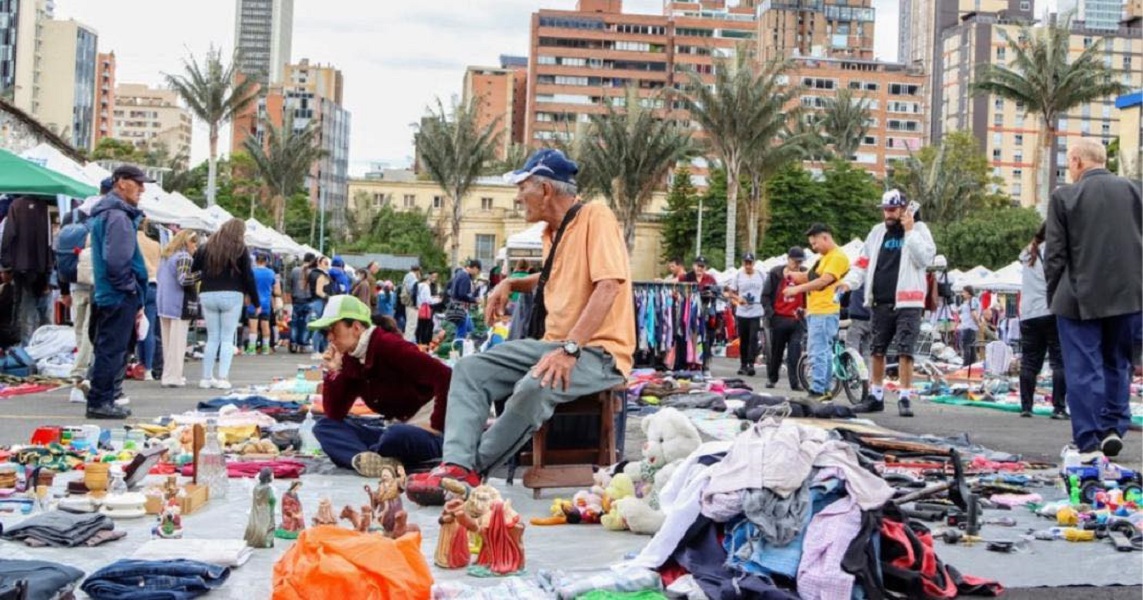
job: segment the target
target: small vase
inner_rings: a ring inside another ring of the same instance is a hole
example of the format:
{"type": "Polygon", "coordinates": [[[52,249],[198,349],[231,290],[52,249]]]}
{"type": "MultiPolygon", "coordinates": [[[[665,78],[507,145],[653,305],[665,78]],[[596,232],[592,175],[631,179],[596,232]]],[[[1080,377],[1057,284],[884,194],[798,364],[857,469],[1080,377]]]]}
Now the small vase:
{"type": "Polygon", "coordinates": [[[107,491],[110,465],[106,463],[87,463],[84,468],[84,484],[93,495],[101,495],[107,491]]]}

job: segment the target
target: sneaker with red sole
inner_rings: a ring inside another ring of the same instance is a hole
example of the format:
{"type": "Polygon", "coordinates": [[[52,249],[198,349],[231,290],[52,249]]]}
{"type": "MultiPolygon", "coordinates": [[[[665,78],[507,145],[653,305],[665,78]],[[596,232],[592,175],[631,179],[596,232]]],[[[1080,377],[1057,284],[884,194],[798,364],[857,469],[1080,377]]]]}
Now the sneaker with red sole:
{"type": "Polygon", "coordinates": [[[481,485],[481,476],[474,471],[453,464],[443,464],[426,473],[413,474],[408,477],[406,493],[409,500],[419,505],[426,506],[443,506],[446,499],[446,491],[442,486],[442,481],[446,479],[453,479],[469,486],[474,487],[481,485]]]}

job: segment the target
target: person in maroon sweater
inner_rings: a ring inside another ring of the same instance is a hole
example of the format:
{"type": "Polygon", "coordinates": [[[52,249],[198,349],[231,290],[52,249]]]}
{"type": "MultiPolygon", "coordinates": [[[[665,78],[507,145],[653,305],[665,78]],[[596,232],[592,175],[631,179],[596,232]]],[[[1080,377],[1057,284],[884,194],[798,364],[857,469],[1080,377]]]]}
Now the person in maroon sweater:
{"type": "Polygon", "coordinates": [[[322,332],[330,343],[323,359],[323,397],[324,417],[315,424],[314,433],[324,451],[337,466],[354,469],[364,477],[379,477],[383,457],[399,460],[410,472],[436,466],[441,457],[446,404],[452,370],[439,360],[419,350],[417,346],[405,340],[392,319],[384,318],[374,327],[370,309],[354,296],[341,295],[330,298],[321,317],[308,325],[309,329],[322,332]],[[348,414],[357,397],[389,423],[383,426],[378,419],[354,417],[348,414]]]}

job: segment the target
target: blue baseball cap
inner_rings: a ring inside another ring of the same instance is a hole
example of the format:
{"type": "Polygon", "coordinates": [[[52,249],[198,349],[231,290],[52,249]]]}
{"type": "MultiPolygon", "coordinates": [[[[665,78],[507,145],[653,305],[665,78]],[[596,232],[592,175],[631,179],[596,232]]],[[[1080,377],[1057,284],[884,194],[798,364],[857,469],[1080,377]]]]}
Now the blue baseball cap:
{"type": "Polygon", "coordinates": [[[544,148],[533,153],[522,169],[506,173],[503,178],[509,183],[518,184],[535,175],[544,176],[556,181],[576,185],[575,176],[578,172],[578,165],[573,161],[569,159],[559,150],[548,148],[544,148]]]}
{"type": "Polygon", "coordinates": [[[891,189],[883,194],[880,206],[882,208],[902,208],[908,206],[908,201],[904,193],[896,189],[891,189]]]}
{"type": "Polygon", "coordinates": [[[111,177],[107,177],[101,181],[100,186],[100,193],[104,195],[108,193],[112,190],[114,185],[114,181],[111,177]]]}

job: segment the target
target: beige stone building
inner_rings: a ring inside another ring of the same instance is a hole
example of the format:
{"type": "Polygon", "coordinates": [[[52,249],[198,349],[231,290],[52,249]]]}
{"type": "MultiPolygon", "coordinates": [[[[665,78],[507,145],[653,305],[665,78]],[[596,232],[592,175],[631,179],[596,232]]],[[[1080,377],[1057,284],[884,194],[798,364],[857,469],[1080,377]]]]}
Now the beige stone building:
{"type": "Polygon", "coordinates": [[[35,116],[78,148],[88,149],[93,147],[93,136],[97,51],[97,34],[94,29],[73,20],[47,20],[42,23],[42,37],[43,51],[40,60],[40,68],[36,75],[39,85],[38,109],[31,112],[35,116]]]}
{"type": "Polygon", "coordinates": [[[1116,100],[1117,115],[1119,120],[1119,174],[1137,180],[1143,178],[1143,122],[1143,89],[1127,95],[1122,96],[1116,100]]]}
{"type": "MultiPolygon", "coordinates": [[[[530,227],[524,220],[522,208],[516,201],[517,188],[496,178],[481,178],[462,202],[459,254],[461,259],[478,258],[489,269],[509,237],[530,227]]],[[[350,215],[356,227],[366,227],[378,210],[387,205],[399,211],[419,210],[425,214],[430,226],[439,230],[442,247],[449,247],[448,201],[434,181],[418,178],[410,172],[386,171],[386,179],[351,179],[349,183],[350,215]]],[[[637,225],[635,247],[631,257],[632,276],[637,280],[646,280],[658,276],[662,270],[660,225],[656,220],[666,209],[665,193],[656,193],[647,212],[649,216],[637,225]]]]}
{"type": "Polygon", "coordinates": [[[177,93],[172,90],[149,87],[143,84],[123,83],[115,87],[114,127],[116,139],[130,142],[140,149],[146,149],[160,143],[165,144],[172,157],[185,152],[189,156],[192,132],[192,118],[190,112],[180,105],[177,93]]]}

